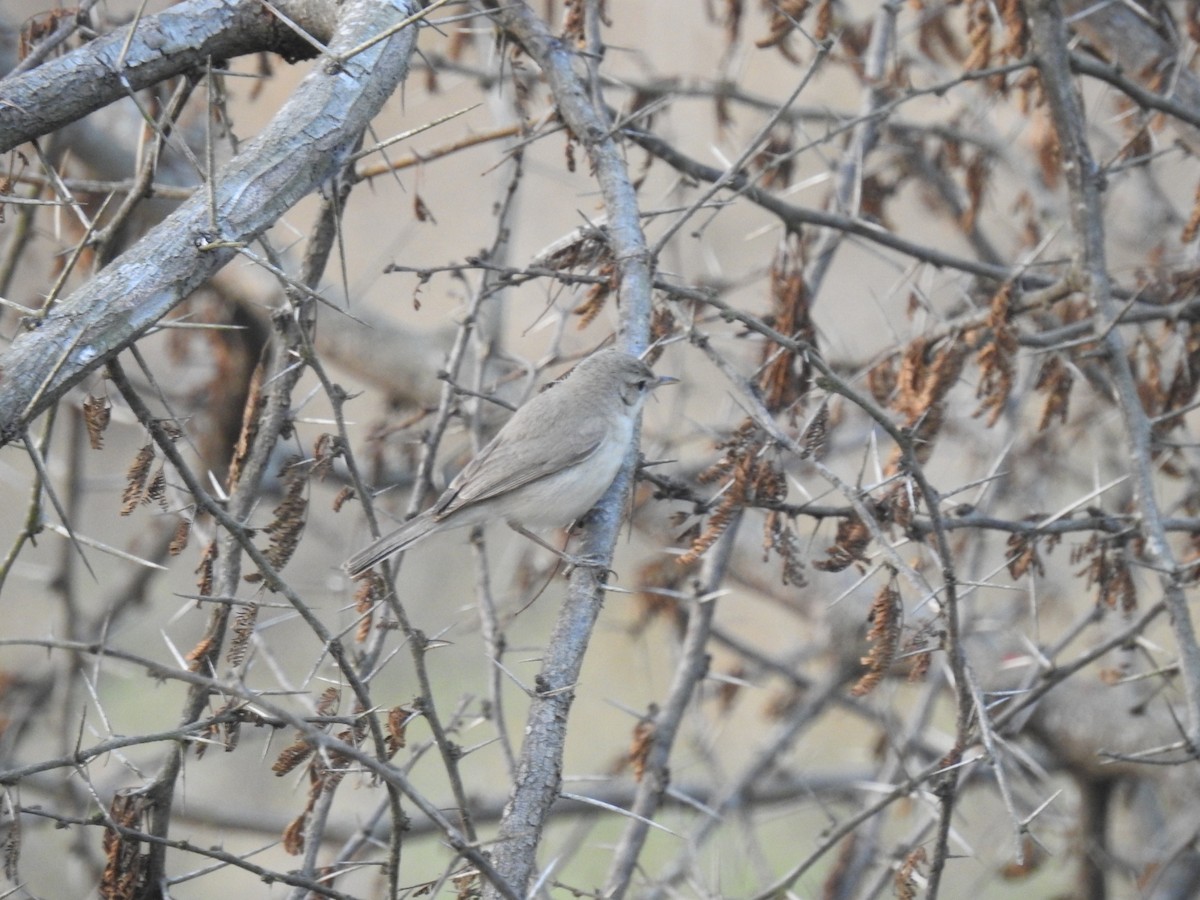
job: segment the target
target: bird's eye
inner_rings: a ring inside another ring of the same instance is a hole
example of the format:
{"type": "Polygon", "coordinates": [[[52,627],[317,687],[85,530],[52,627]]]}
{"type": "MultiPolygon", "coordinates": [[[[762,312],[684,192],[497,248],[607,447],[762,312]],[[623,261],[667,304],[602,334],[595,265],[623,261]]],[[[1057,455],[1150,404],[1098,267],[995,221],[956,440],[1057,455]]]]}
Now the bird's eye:
{"type": "Polygon", "coordinates": [[[644,379],[637,381],[636,386],[640,392],[646,389],[648,382],[644,379]]]}

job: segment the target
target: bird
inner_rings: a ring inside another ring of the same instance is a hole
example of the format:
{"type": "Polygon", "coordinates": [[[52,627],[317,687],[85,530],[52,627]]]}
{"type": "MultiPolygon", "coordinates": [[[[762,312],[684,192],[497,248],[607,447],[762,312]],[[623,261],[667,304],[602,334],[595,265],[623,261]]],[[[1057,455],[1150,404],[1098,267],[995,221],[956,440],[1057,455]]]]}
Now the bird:
{"type": "Polygon", "coordinates": [[[539,393],[521,406],[488,444],[455,477],[431,507],[350,557],[343,565],[350,577],[355,579],[380,562],[438,532],[503,520],[530,538],[524,527],[564,526],[582,517],[595,505],[614,480],[627,453],[642,406],[652,391],[679,379],[658,375],[640,358],[616,347],[598,351],[580,362],[562,381],[539,393]]]}

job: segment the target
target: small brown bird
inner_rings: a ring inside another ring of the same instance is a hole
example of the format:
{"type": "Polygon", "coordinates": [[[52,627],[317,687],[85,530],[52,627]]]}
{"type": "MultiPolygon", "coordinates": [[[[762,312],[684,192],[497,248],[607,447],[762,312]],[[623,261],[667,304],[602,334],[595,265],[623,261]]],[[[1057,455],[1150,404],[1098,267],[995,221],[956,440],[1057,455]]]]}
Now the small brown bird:
{"type": "Polygon", "coordinates": [[[599,352],[581,361],[561,383],[532,397],[464,468],[431,507],[351,557],[343,567],[355,578],[377,563],[437,532],[503,519],[515,526],[547,527],[567,525],[590,510],[610,486],[626,456],[643,403],[653,389],[678,379],[657,376],[640,358],[615,348],[599,352]]]}

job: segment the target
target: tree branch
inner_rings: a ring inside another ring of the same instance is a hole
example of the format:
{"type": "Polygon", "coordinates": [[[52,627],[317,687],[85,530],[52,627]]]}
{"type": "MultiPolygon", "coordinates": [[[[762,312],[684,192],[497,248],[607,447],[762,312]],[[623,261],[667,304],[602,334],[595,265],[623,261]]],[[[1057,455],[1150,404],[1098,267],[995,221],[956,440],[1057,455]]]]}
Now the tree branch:
{"type": "MultiPolygon", "coordinates": [[[[1090,296],[1102,318],[1115,323],[1121,310],[1114,297],[1107,268],[1100,176],[1086,138],[1086,126],[1081,102],[1071,78],[1066,29],[1059,5],[1051,0],[1024,0],[1043,86],[1062,150],[1063,164],[1071,199],[1069,206],[1076,244],[1074,261],[1081,288],[1090,296]]],[[[1158,572],[1180,660],[1187,703],[1187,736],[1194,746],[1200,745],[1200,648],[1182,584],[1182,574],[1169,543],[1155,489],[1152,432],[1129,361],[1125,338],[1120,329],[1109,327],[1102,332],[1102,344],[1123,417],[1131,460],[1131,471],[1146,535],[1146,555],[1158,572]]]]}
{"type": "MultiPolygon", "coordinates": [[[[541,67],[565,124],[585,147],[604,201],[610,245],[617,270],[622,344],[629,352],[639,353],[649,342],[653,264],[642,228],[636,192],[596,84],[588,85],[575,72],[576,55],[522,2],[500,4],[496,9],[497,21],[541,67]]],[[[603,600],[604,584],[601,570],[580,567],[572,575],[568,598],[557,620],[537,683],[537,692],[530,709],[514,790],[499,830],[495,864],[508,883],[523,887],[531,882],[544,823],[560,791],[567,719],[585,652],[603,600]]],[[[590,516],[582,544],[585,556],[611,560],[632,486],[637,450],[636,437],[622,470],[590,516]]],[[[493,887],[484,896],[495,896],[493,887]]]]}
{"type": "MultiPolygon", "coordinates": [[[[224,60],[256,52],[274,52],[293,60],[314,55],[314,49],[257,0],[185,0],[156,15],[141,18],[132,26],[105,34],[67,54],[47,61],[31,70],[0,81],[0,153],[65,126],[134,92],[205,65],[210,60],[224,60]]],[[[320,42],[330,40],[336,23],[336,4],[320,0],[278,0],[273,4],[320,42]]]]}
{"type": "MultiPolygon", "coordinates": [[[[218,174],[209,190],[192,197],[130,249],[42,318],[35,329],[21,334],[0,358],[0,442],[12,441],[28,423],[86,375],[139,337],[283,214],[337,172],[359,136],[405,76],[417,35],[413,26],[344,62],[328,61],[308,75],[269,125],[218,174]]],[[[407,0],[379,4],[360,0],[344,5],[329,49],[334,58],[402,19],[414,9],[407,0]]]]}

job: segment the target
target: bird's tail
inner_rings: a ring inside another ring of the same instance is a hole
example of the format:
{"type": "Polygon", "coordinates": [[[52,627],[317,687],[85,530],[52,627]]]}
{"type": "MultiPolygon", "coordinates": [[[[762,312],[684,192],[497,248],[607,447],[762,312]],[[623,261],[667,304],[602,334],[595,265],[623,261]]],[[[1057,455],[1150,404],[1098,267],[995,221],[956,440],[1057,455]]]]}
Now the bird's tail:
{"type": "Polygon", "coordinates": [[[370,568],[388,557],[407,548],[438,530],[440,523],[432,515],[422,514],[408,521],[395,530],[378,539],[348,559],[343,566],[351,578],[357,577],[370,568]]]}

